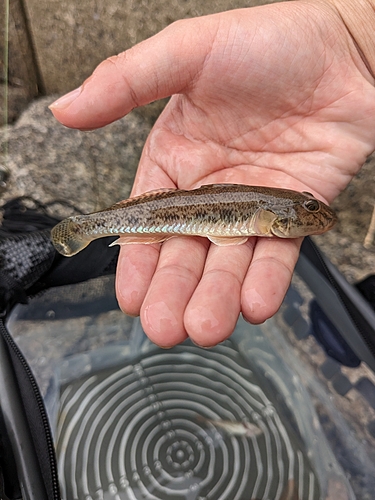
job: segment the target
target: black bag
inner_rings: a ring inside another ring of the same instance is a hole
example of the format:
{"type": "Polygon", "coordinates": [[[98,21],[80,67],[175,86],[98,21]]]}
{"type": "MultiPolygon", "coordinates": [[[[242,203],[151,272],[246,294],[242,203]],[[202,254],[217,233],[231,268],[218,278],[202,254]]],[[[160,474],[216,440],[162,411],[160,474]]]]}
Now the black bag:
{"type": "Polygon", "coordinates": [[[0,232],[0,378],[0,398],[2,414],[0,421],[2,444],[0,452],[3,492],[0,490],[5,498],[21,498],[20,483],[31,498],[54,500],[60,497],[54,446],[48,419],[38,386],[25,358],[7,330],[6,325],[7,316],[15,305],[27,303],[28,299],[51,287],[77,283],[99,276],[114,273],[117,259],[118,250],[103,251],[114,238],[106,238],[91,246],[89,252],[82,252],[79,259],[69,260],[58,255],[50,241],[50,230],[59,220],[49,215],[47,208],[29,198],[18,198],[3,205],[3,220],[0,232]],[[31,201],[34,207],[30,209],[26,203],[31,201]],[[96,265],[87,265],[91,261],[96,265]]]}

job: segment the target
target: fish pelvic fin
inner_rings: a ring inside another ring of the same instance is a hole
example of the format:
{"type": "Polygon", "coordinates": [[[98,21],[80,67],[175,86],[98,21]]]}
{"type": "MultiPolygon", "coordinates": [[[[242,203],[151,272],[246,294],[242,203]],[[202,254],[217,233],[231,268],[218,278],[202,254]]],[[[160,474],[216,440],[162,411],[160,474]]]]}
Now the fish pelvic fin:
{"type": "Polygon", "coordinates": [[[228,246],[241,245],[247,242],[248,238],[247,236],[243,237],[242,236],[230,237],[223,237],[211,236],[211,235],[206,237],[213,243],[218,246],[228,246]]]}

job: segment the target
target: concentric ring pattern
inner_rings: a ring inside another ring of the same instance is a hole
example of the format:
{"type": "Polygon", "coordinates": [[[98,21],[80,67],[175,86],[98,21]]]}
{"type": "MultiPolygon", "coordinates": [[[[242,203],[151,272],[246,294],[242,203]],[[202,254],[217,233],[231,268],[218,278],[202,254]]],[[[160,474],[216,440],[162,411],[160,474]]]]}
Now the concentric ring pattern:
{"type": "Polygon", "coordinates": [[[129,499],[244,500],[258,499],[279,500],[285,498],[288,485],[293,485],[294,495],[286,498],[305,500],[316,500],[320,498],[319,484],[302,446],[259,386],[255,377],[231,342],[205,350],[188,344],[166,351],[157,349],[126,365],[97,373],[65,386],[62,393],[57,434],[57,451],[63,498],[67,500],[125,500],[129,499]]]}

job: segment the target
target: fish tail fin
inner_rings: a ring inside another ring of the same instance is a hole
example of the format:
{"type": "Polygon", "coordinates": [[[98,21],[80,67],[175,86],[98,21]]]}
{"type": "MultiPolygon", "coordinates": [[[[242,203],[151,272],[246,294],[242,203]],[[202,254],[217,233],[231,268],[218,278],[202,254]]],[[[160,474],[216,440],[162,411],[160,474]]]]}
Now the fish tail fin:
{"type": "Polygon", "coordinates": [[[51,240],[56,250],[64,256],[69,257],[75,255],[86,247],[90,243],[91,239],[90,239],[79,231],[79,224],[75,221],[73,217],[66,218],[51,229],[51,240]]]}

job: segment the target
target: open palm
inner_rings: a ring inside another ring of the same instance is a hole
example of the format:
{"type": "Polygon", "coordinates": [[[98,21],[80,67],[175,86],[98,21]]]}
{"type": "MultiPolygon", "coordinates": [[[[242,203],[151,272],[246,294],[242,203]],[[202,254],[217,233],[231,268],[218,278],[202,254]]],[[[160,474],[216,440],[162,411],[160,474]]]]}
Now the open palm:
{"type": "MultiPolygon", "coordinates": [[[[310,192],[330,203],[347,184],[375,147],[375,92],[372,79],[339,17],[333,10],[318,4],[299,2],[289,3],[239,10],[175,23],[161,33],[126,52],[103,62],[86,82],[76,99],[53,109],[55,115],[64,125],[84,129],[99,127],[123,116],[133,108],[159,98],[174,94],[146,141],[134,185],[133,195],[162,187],[192,188],[211,183],[236,183],[281,187],[310,192]]],[[[262,322],[277,311],[289,285],[301,241],[251,237],[245,245],[234,247],[218,247],[201,238],[172,238],[161,246],[132,245],[121,248],[117,274],[117,295],[121,307],[130,314],[141,314],[143,327],[152,340],[163,346],[171,346],[189,336],[199,345],[213,345],[227,338],[233,330],[240,311],[251,322],[262,322]]]]}

